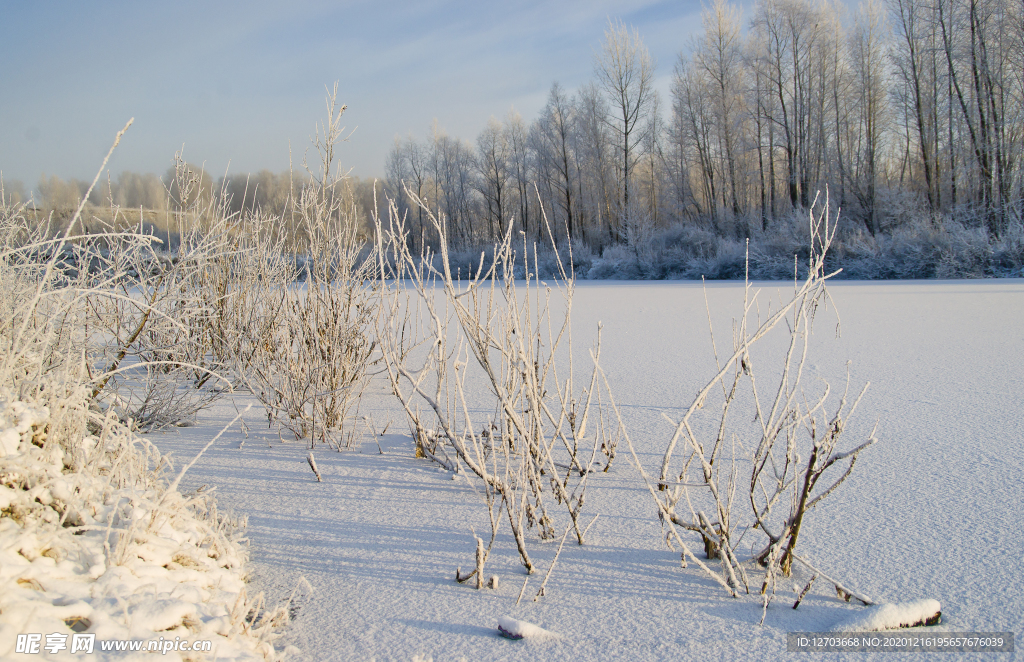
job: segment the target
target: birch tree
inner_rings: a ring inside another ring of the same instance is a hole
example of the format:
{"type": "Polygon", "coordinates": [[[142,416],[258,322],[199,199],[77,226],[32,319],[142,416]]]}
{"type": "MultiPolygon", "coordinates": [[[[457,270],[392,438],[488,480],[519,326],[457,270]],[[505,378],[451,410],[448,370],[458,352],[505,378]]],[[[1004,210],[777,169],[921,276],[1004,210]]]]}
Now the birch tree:
{"type": "Polygon", "coordinates": [[[620,21],[610,21],[603,46],[595,61],[595,73],[604,91],[611,109],[611,114],[607,121],[616,133],[618,145],[620,187],[622,204],[621,213],[626,213],[630,203],[630,189],[632,172],[639,158],[638,151],[644,140],[644,131],[649,125],[648,118],[653,101],[653,84],[655,64],[637,30],[628,28],[620,21]]]}
{"type": "Polygon", "coordinates": [[[716,139],[719,157],[724,162],[721,169],[725,173],[729,204],[734,218],[740,216],[741,208],[738,175],[737,157],[740,129],[742,72],[740,68],[742,61],[739,15],[737,7],[726,4],[725,0],[716,0],[712,6],[705,8],[702,17],[704,33],[695,50],[694,62],[709,84],[707,88],[713,100],[716,139]]]}
{"type": "Polygon", "coordinates": [[[510,172],[514,182],[518,217],[522,229],[529,237],[530,225],[531,194],[533,175],[533,155],[529,147],[529,130],[521,115],[511,108],[504,124],[504,130],[509,148],[510,172]]]}
{"type": "Polygon", "coordinates": [[[852,184],[854,193],[864,212],[866,229],[873,235],[877,234],[879,228],[876,216],[876,191],[886,111],[887,70],[885,65],[886,55],[886,35],[883,12],[873,0],[867,0],[859,6],[857,19],[850,41],[849,51],[855,80],[854,93],[856,98],[857,148],[851,152],[853,172],[852,184]]]}
{"type": "Polygon", "coordinates": [[[496,241],[505,235],[505,229],[509,214],[510,147],[508,143],[507,136],[500,122],[492,117],[488,124],[478,137],[477,142],[478,151],[476,165],[480,178],[478,188],[483,196],[487,219],[489,235],[488,241],[496,241]]]}
{"type": "Polygon", "coordinates": [[[552,209],[561,211],[555,217],[557,227],[564,225],[570,238],[578,235],[575,223],[579,203],[576,199],[577,177],[577,162],[575,146],[575,112],[573,100],[565,94],[557,82],[551,86],[547,104],[543,110],[538,124],[540,140],[538,155],[542,162],[544,171],[548,173],[552,180],[547,183],[553,198],[551,202],[552,209]]]}

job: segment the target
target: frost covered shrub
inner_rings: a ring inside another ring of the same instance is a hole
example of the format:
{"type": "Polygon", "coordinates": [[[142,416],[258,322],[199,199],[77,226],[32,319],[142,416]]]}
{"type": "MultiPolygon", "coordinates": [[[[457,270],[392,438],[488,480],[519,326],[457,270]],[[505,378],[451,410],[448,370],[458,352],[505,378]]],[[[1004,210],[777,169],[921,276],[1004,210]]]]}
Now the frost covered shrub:
{"type": "MultiPolygon", "coordinates": [[[[824,264],[829,272],[840,270],[837,279],[863,279],[981,278],[1024,275],[1024,230],[1019,222],[1011,222],[1001,236],[993,239],[978,220],[978,210],[959,209],[938,217],[921,211],[920,200],[909,194],[889,191],[875,211],[880,231],[872,237],[858,213],[840,218],[834,241],[824,264]]],[[[809,210],[798,209],[774,219],[765,231],[750,223],[749,244],[727,232],[724,236],[693,223],[678,223],[652,233],[644,252],[626,242],[606,248],[600,257],[594,257],[586,274],[587,279],[718,279],[739,280],[747,276],[755,280],[788,280],[806,277],[810,240],[804,219],[809,210]]]]}
{"type": "Polygon", "coordinates": [[[975,278],[996,276],[1019,275],[1024,264],[1024,244],[1019,224],[1009,228],[1006,234],[997,241],[991,241],[985,229],[981,227],[967,227],[955,222],[947,222],[943,228],[943,239],[935,265],[935,276],[941,278],[975,278]]]}
{"type": "Polygon", "coordinates": [[[653,234],[644,249],[622,244],[606,248],[602,255],[592,259],[592,266],[586,273],[587,279],[618,279],[641,280],[684,279],[734,280],[744,278],[748,268],[750,277],[756,279],[793,278],[793,255],[806,255],[807,250],[799,244],[799,240],[784,233],[754,233],[749,244],[742,240],[718,237],[712,230],[691,225],[677,224],[653,234]]]}
{"type": "Polygon", "coordinates": [[[918,279],[941,278],[981,278],[1019,275],[1024,261],[1020,227],[1013,224],[1000,239],[992,239],[983,227],[966,225],[956,218],[949,217],[934,219],[918,216],[894,229],[890,234],[880,234],[873,237],[861,230],[845,233],[836,244],[829,266],[844,269],[839,277],[847,279],[918,279]]]}
{"type": "Polygon", "coordinates": [[[672,549],[681,549],[683,566],[693,562],[734,597],[754,594],[762,606],[762,620],[781,577],[790,577],[796,561],[846,594],[859,597],[809,564],[799,553],[798,545],[810,519],[804,516],[835,492],[848,478],[860,453],[875,443],[874,430],[852,441],[848,425],[863,395],[849,392],[849,379],[837,402],[827,382],[811,387],[801,381],[812,352],[810,342],[815,316],[823,313],[829,298],[825,283],[833,274],[825,270],[825,257],[836,232],[826,199],[823,206],[809,214],[810,255],[805,281],[796,283],[792,298],[766,304],[746,281],[741,315],[733,320],[731,354],[716,349],[716,374],[699,390],[681,416],[670,419],[675,429],[667,441],[660,467],[645,471],[605,380],[625,441],[657,506],[659,518],[666,528],[665,540],[672,549]],[[780,353],[765,352],[761,340],[776,336],[780,353]],[[693,553],[703,546],[703,559],[693,553]]]}
{"type": "Polygon", "coordinates": [[[652,271],[659,278],[693,278],[695,264],[701,260],[706,260],[716,255],[718,246],[714,233],[704,228],[678,224],[656,233],[653,240],[654,263],[652,271]]]}
{"type": "Polygon", "coordinates": [[[997,275],[1004,275],[1020,277],[1024,277],[1024,227],[1021,223],[1011,224],[1000,243],[993,249],[992,258],[997,275]]]}
{"type": "Polygon", "coordinates": [[[300,186],[297,197],[289,201],[287,213],[295,229],[294,249],[298,255],[302,285],[297,286],[277,270],[266,268],[276,253],[274,246],[252,241],[247,246],[264,258],[245,277],[233,279],[223,299],[239,309],[226,337],[233,338],[234,373],[257,397],[267,412],[268,421],[290,430],[297,439],[308,439],[311,447],[320,442],[339,449],[354,444],[354,424],[359,401],[368,379],[375,343],[370,330],[375,314],[376,294],[372,280],[377,260],[372,248],[366,249],[360,233],[358,206],[334,163],[334,150],[343,130],[339,123],[346,106],[336,106],[336,89],[327,96],[328,118],[318,131],[314,145],[321,162],[315,172],[304,162],[309,176],[300,186]]]}
{"type": "MultiPolygon", "coordinates": [[[[196,287],[197,277],[214,251],[224,247],[201,233],[190,232],[187,243],[174,256],[159,252],[156,237],[139,224],[122,231],[100,230],[88,233],[78,213],[56,233],[51,217],[29,218],[24,208],[3,203],[0,220],[0,272],[7,287],[0,293],[3,321],[0,330],[7,342],[8,353],[0,358],[0,370],[9,378],[16,373],[29,380],[60,369],[85,370],[91,387],[90,399],[105,407],[112,407],[121,419],[143,429],[173,424],[189,419],[213,398],[209,391],[179,386],[211,375],[204,315],[207,308],[203,288],[196,287]]],[[[110,210],[113,226],[131,226],[122,211],[115,207],[110,210]]]]}
{"type": "Polygon", "coordinates": [[[742,279],[746,271],[746,254],[744,244],[729,240],[724,240],[720,243],[716,255],[712,258],[697,261],[697,269],[703,277],[712,280],[729,280],[742,279]]]}
{"type": "MultiPolygon", "coordinates": [[[[530,278],[555,279],[560,277],[562,269],[569,271],[571,267],[576,274],[586,275],[590,270],[596,258],[585,243],[573,239],[571,244],[561,241],[556,253],[549,243],[529,243],[518,245],[511,253],[517,262],[511,267],[516,279],[527,279],[527,274],[524,264],[528,262],[530,266],[530,278]]],[[[478,273],[485,273],[494,268],[501,269],[501,254],[498,255],[499,264],[495,264],[495,247],[492,245],[479,248],[463,248],[447,247],[448,266],[455,281],[470,281],[477,277],[478,273]]],[[[444,270],[443,257],[440,252],[433,252],[423,258],[432,270],[439,272],[444,270]]],[[[382,258],[393,265],[394,257],[389,255],[382,258]]]]}
{"type": "MultiPolygon", "coordinates": [[[[75,233],[77,214],[58,237],[27,223],[23,209],[0,200],[0,342],[0,538],[0,658],[12,654],[19,633],[93,633],[99,639],[212,639],[219,659],[271,659],[278,656],[273,647],[277,627],[288,620],[285,609],[263,615],[254,623],[261,598],[246,598],[244,521],[219,514],[211,494],[182,495],[177,488],[180,477],[168,481],[169,462],[149,443],[137,437],[115,414],[115,408],[99,409],[96,385],[110,375],[94,374],[90,366],[89,297],[118,297],[112,278],[127,275],[123,265],[99,259],[98,243],[75,233]],[[80,269],[95,257],[99,268],[80,269]]],[[[123,240],[129,249],[148,243],[135,233],[107,236],[103,247],[123,240]]]]}
{"type": "Polygon", "coordinates": [[[593,280],[603,279],[618,280],[642,279],[640,267],[635,255],[629,247],[619,244],[606,247],[600,258],[596,259],[587,273],[587,278],[593,280]]]}
{"type": "MultiPolygon", "coordinates": [[[[448,263],[454,280],[469,280],[480,271],[485,272],[494,267],[495,252],[492,246],[478,248],[449,248],[448,257],[448,263]]],[[[431,253],[429,261],[430,269],[435,270],[443,269],[441,253],[431,253]]]]}
{"type": "MultiPolygon", "coordinates": [[[[595,258],[588,245],[575,239],[571,242],[560,242],[557,254],[549,243],[539,244],[534,244],[528,249],[531,254],[524,259],[520,257],[522,263],[531,262],[536,272],[533,277],[548,280],[560,279],[563,270],[575,274],[587,274],[592,267],[595,258]]],[[[518,263],[515,268],[516,278],[525,278],[525,267],[518,263]]]]}
{"type": "MultiPolygon", "coordinates": [[[[561,253],[553,241],[547,254],[558,269],[558,278],[546,285],[541,279],[548,266],[533,263],[543,253],[528,244],[522,233],[514,243],[511,227],[493,250],[494,260],[479,264],[465,281],[458,280],[448,241],[446,220],[405,190],[421,206],[440,242],[437,257],[411,254],[403,217],[391,200],[386,218],[376,218],[381,282],[378,331],[384,368],[392,391],[404,408],[418,458],[428,458],[456,474],[480,480],[491,529],[490,542],[476,535],[476,568],[467,574],[456,568],[456,580],[463,583],[475,577],[477,589],[484,587],[484,568],[503,521],[508,523],[521,562],[529,574],[537,568],[530,554],[532,528],[542,542],[562,539],[548,572],[548,577],[570,532],[582,546],[589,526],[582,518],[589,476],[603,463],[605,472],[610,468],[617,444],[600,425],[599,404],[593,399],[596,372],[591,374],[590,388],[574,389],[570,316],[575,275],[559,265],[561,253]],[[466,376],[472,373],[483,380],[483,387],[471,388],[466,376]]],[[[544,596],[546,578],[534,598],[544,596]]],[[[600,343],[592,350],[596,362],[600,343]]]]}

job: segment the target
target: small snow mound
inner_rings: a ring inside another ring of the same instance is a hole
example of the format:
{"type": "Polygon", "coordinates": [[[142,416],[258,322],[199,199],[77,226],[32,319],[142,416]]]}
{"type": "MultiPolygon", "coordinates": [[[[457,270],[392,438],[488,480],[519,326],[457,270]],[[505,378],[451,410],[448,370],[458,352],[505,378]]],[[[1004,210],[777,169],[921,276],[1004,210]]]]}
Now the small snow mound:
{"type": "Polygon", "coordinates": [[[935,599],[923,599],[914,602],[874,605],[858,611],[854,616],[840,621],[831,628],[831,632],[860,632],[886,630],[937,624],[941,613],[941,604],[935,599]]]}
{"type": "Polygon", "coordinates": [[[524,621],[520,621],[507,616],[499,619],[498,631],[504,637],[517,640],[524,639],[540,640],[558,638],[558,635],[533,624],[524,621]]]}

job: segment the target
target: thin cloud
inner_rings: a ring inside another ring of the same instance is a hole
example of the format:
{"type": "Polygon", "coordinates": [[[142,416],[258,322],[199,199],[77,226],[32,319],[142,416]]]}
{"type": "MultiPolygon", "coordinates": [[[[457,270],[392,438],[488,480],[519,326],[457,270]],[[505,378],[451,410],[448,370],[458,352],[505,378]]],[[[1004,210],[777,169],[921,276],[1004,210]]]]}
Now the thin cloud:
{"type": "Polygon", "coordinates": [[[664,2],[479,3],[460,0],[389,6],[376,2],[325,2],[311,0],[295,3],[121,3],[83,4],[17,3],[8,16],[18,28],[0,47],[7,89],[17,90],[16,101],[0,106],[0,165],[6,176],[33,184],[42,172],[81,178],[90,176],[115,129],[131,115],[138,119],[113,160],[113,168],[162,172],[183,143],[188,155],[218,171],[231,163],[232,172],[286,168],[289,142],[295,154],[302,152],[322,110],[323,85],[339,81],[339,94],[350,107],[345,120],[358,130],[342,152],[359,175],[379,175],[395,135],[426,135],[434,118],[451,134],[472,141],[491,116],[502,118],[513,105],[528,121],[538,112],[554,79],[571,91],[592,77],[594,50],[599,47],[609,18],[621,18],[639,28],[665,76],[699,20],[699,3],[664,2]]]}

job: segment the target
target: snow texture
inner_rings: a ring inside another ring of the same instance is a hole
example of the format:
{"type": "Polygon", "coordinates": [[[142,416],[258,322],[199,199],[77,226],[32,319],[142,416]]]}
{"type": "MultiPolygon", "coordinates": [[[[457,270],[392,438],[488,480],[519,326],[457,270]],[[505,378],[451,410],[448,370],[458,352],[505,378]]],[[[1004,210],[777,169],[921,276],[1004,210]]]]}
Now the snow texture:
{"type": "Polygon", "coordinates": [[[872,605],[837,623],[829,630],[833,632],[863,632],[896,629],[922,625],[939,614],[941,610],[940,602],[933,599],[924,599],[906,603],[872,605]]]}

